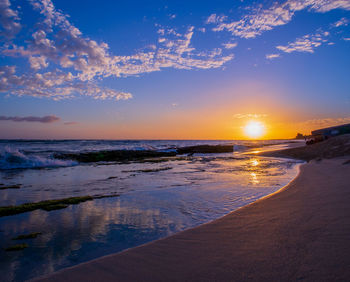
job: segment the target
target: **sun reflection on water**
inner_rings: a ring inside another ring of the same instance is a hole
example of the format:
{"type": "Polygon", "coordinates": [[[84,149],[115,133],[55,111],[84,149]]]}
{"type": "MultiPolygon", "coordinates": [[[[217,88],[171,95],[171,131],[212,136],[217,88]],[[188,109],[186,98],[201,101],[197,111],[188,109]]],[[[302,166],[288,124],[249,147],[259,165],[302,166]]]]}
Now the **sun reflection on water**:
{"type": "Polygon", "coordinates": [[[260,182],[257,178],[257,177],[256,173],[253,172],[250,174],[251,178],[251,182],[254,184],[259,184],[260,182]]]}

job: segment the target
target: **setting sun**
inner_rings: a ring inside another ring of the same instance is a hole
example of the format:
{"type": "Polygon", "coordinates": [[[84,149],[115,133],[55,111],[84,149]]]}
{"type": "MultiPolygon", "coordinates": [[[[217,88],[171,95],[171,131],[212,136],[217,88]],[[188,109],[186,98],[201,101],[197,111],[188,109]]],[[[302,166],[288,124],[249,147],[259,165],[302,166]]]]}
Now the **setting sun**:
{"type": "Polygon", "coordinates": [[[249,121],[244,128],[245,135],[250,138],[258,138],[264,135],[265,131],[265,125],[262,123],[258,121],[249,121]]]}

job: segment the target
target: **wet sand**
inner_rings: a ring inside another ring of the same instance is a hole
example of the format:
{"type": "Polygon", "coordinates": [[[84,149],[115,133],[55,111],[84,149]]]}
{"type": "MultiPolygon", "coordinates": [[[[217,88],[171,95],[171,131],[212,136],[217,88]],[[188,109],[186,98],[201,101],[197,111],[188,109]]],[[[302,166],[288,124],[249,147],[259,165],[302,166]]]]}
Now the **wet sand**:
{"type": "Polygon", "coordinates": [[[311,281],[350,281],[350,170],[349,157],[341,158],[310,162],[301,166],[299,175],[287,186],[276,193],[233,212],[220,219],[157,241],[116,254],[107,256],[63,270],[46,277],[42,277],[39,281],[248,281],[294,281],[298,280],[311,281]]]}

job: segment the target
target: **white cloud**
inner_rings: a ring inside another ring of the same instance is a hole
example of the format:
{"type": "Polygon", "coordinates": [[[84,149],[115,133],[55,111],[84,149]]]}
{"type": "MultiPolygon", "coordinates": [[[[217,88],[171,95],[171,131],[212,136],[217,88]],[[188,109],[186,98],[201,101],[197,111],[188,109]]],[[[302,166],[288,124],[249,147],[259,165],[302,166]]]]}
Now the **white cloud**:
{"type": "Polygon", "coordinates": [[[71,98],[77,95],[81,95],[93,97],[95,99],[104,99],[125,100],[133,97],[130,93],[121,92],[106,88],[99,87],[92,82],[80,81],[75,78],[70,72],[66,73],[59,70],[48,72],[42,74],[29,72],[27,74],[19,75],[16,74],[16,67],[12,66],[0,66],[0,92],[7,93],[18,96],[29,96],[45,98],[50,98],[56,100],[71,98]]]}
{"type": "Polygon", "coordinates": [[[125,76],[136,75],[150,72],[159,71],[163,68],[189,69],[202,69],[219,68],[225,63],[233,59],[233,55],[222,56],[222,53],[219,48],[204,52],[196,52],[195,48],[191,46],[191,42],[194,32],[194,27],[190,26],[184,34],[181,34],[172,29],[161,29],[157,32],[163,36],[158,41],[159,45],[156,50],[149,52],[140,52],[131,56],[114,56],[111,61],[110,74],[118,76],[125,76]]]}
{"type": "Polygon", "coordinates": [[[350,38],[345,38],[347,37],[343,38],[343,40],[348,41],[350,41],[350,38]]]}
{"type": "Polygon", "coordinates": [[[280,54],[268,54],[264,57],[267,57],[265,58],[270,60],[273,59],[281,57],[280,56],[280,54]]]}
{"type": "Polygon", "coordinates": [[[45,50],[52,60],[59,60],[61,67],[73,67],[76,71],[80,71],[79,77],[83,80],[89,80],[97,76],[103,77],[114,76],[128,76],[151,72],[170,67],[191,69],[196,68],[202,69],[218,67],[232,58],[232,56],[220,57],[215,60],[211,57],[207,58],[197,58],[197,54],[192,51],[196,50],[190,46],[191,41],[194,31],[194,27],[189,27],[185,34],[178,33],[173,29],[159,29],[158,31],[162,36],[159,40],[160,46],[154,50],[146,52],[142,51],[133,55],[125,56],[113,56],[108,53],[109,46],[105,43],[98,43],[88,38],[84,38],[79,30],[70,24],[66,16],[55,10],[51,1],[47,0],[39,2],[32,0],[35,6],[40,12],[46,16],[45,21],[49,27],[58,26],[60,30],[59,45],[46,38],[44,32],[35,35],[35,44],[45,50]],[[57,51],[52,53],[52,47],[57,51]]]}
{"type": "Polygon", "coordinates": [[[227,49],[232,49],[236,47],[237,47],[238,43],[236,42],[232,42],[230,43],[224,43],[223,46],[227,49]]]}
{"type": "Polygon", "coordinates": [[[20,18],[19,20],[18,12],[10,7],[11,5],[9,1],[10,0],[0,0],[0,38],[3,37],[9,39],[13,37],[18,33],[21,28],[21,26],[19,22],[20,18]]]}
{"type": "MultiPolygon", "coordinates": [[[[6,83],[6,88],[8,93],[20,95],[44,96],[58,98],[75,96],[73,93],[90,96],[100,99],[124,99],[131,98],[131,94],[123,93],[109,89],[99,87],[92,81],[110,76],[125,77],[158,71],[164,68],[189,69],[201,69],[218,68],[227,62],[233,59],[233,54],[222,56],[222,50],[218,48],[208,51],[197,52],[191,43],[195,28],[191,26],[182,34],[171,28],[160,28],[157,33],[161,36],[158,40],[158,46],[153,44],[151,48],[146,48],[132,55],[122,56],[115,56],[110,54],[108,44],[103,42],[99,43],[83,35],[81,31],[70,23],[67,15],[55,9],[51,0],[29,0],[33,7],[43,17],[36,30],[23,46],[13,44],[2,50],[2,55],[27,58],[31,68],[36,71],[41,71],[41,80],[48,79],[47,83],[41,82],[40,87],[35,90],[22,84],[20,91],[15,84],[6,83]],[[54,73],[62,77],[66,74],[65,80],[59,79],[62,83],[54,89],[45,88],[41,85],[50,85],[51,81],[47,76],[54,73]],[[56,72],[44,72],[50,66],[56,68],[56,72]],[[77,85],[82,86],[82,90],[78,89],[77,85]]],[[[19,79],[28,80],[30,76],[26,75],[20,76],[13,74],[19,79]]],[[[0,78],[6,80],[4,71],[0,78]]]]}
{"type": "Polygon", "coordinates": [[[343,17],[344,18],[342,18],[336,22],[332,24],[332,27],[334,27],[347,26],[349,22],[349,21],[348,19],[343,17]]]}
{"type": "MultiPolygon", "coordinates": [[[[282,51],[287,53],[296,52],[304,52],[313,53],[315,48],[316,48],[327,42],[327,45],[334,45],[334,42],[328,42],[328,37],[330,36],[330,31],[323,31],[320,29],[317,30],[319,31],[314,34],[311,34],[298,38],[293,42],[290,42],[286,45],[280,45],[276,47],[278,49],[282,51]]],[[[337,28],[341,26],[345,26],[348,24],[348,20],[346,18],[342,18],[334,23],[330,25],[328,29],[332,31],[332,28],[337,28]]],[[[272,59],[276,57],[270,55],[266,55],[266,59],[272,59]]]]}
{"type": "Polygon", "coordinates": [[[336,9],[343,9],[350,10],[350,1],[348,0],[312,0],[306,2],[310,2],[311,6],[311,10],[312,9],[318,12],[327,12],[336,9]]]}
{"type": "Polygon", "coordinates": [[[261,118],[265,118],[269,115],[265,114],[253,114],[249,113],[247,114],[236,114],[235,113],[234,118],[239,119],[244,119],[253,118],[257,119],[261,118]]]}
{"type": "Polygon", "coordinates": [[[48,64],[46,60],[46,57],[42,56],[31,56],[30,58],[29,56],[29,60],[31,68],[35,69],[36,70],[43,68],[44,68],[48,67],[48,64]]]}
{"type": "Polygon", "coordinates": [[[221,31],[226,30],[230,32],[235,36],[243,38],[254,38],[259,35],[260,35],[265,31],[271,30],[278,26],[284,25],[290,22],[296,12],[306,9],[316,12],[327,12],[334,9],[341,9],[350,10],[350,0],[289,0],[282,3],[274,3],[270,8],[266,9],[259,8],[249,15],[246,15],[238,21],[229,22],[225,22],[225,19],[219,22],[215,14],[211,15],[207,20],[208,24],[212,23],[218,25],[212,30],[217,31],[221,31]]]}
{"type": "Polygon", "coordinates": [[[217,16],[216,14],[212,14],[207,18],[206,22],[207,24],[214,23],[221,23],[227,19],[227,16],[217,16]]]}
{"type": "Polygon", "coordinates": [[[313,53],[315,48],[321,46],[323,42],[324,43],[328,41],[327,36],[329,36],[329,32],[321,32],[321,31],[315,34],[307,35],[306,35],[300,38],[298,38],[293,42],[291,42],[284,46],[282,45],[277,46],[276,48],[282,51],[287,53],[296,52],[304,52],[313,53]]]}

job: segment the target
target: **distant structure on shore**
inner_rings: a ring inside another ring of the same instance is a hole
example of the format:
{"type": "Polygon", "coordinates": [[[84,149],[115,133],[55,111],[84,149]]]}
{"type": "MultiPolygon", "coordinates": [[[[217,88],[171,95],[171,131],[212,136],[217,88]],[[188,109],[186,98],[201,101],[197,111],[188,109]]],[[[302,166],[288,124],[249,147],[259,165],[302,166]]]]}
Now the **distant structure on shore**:
{"type": "Polygon", "coordinates": [[[295,138],[296,139],[305,139],[305,136],[303,134],[299,133],[298,132],[295,138]]]}
{"type": "Polygon", "coordinates": [[[306,144],[311,144],[326,140],[329,138],[340,135],[345,134],[350,134],[350,124],[342,124],[344,125],[335,126],[316,130],[312,131],[310,136],[307,136],[306,141],[307,139],[306,144]]]}

